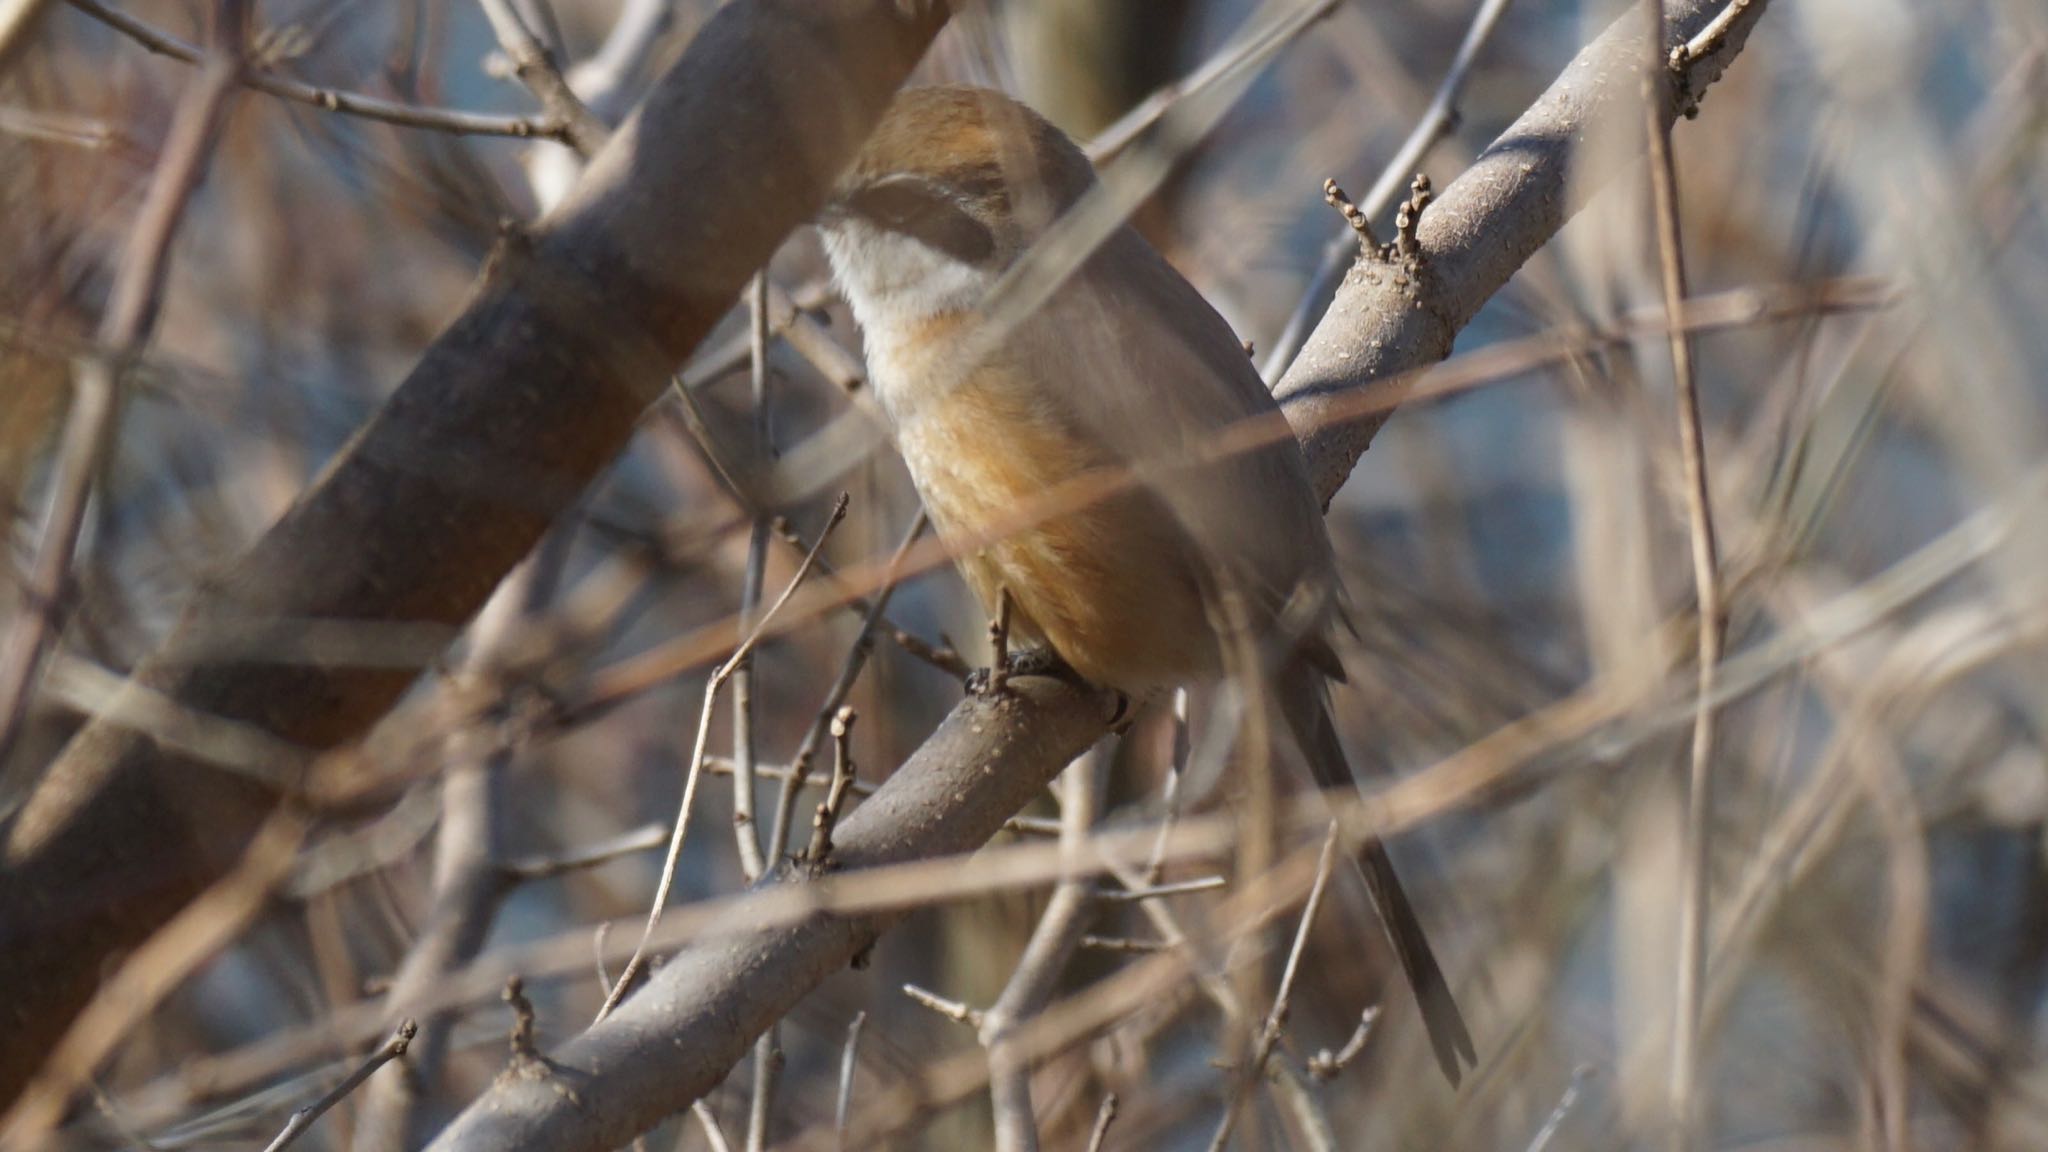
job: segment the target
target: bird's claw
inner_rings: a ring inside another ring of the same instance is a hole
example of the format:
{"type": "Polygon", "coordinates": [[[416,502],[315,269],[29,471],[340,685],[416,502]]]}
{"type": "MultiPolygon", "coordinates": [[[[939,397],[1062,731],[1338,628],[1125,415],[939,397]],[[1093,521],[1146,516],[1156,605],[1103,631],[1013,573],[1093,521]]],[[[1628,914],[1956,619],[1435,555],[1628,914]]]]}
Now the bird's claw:
{"type": "Polygon", "coordinates": [[[965,684],[968,695],[984,697],[1002,695],[1007,689],[1007,682],[1011,677],[1034,676],[1053,678],[1083,689],[1090,687],[1089,683],[1051,649],[1031,648],[1007,652],[999,673],[994,668],[978,668],[970,673],[965,684]]]}

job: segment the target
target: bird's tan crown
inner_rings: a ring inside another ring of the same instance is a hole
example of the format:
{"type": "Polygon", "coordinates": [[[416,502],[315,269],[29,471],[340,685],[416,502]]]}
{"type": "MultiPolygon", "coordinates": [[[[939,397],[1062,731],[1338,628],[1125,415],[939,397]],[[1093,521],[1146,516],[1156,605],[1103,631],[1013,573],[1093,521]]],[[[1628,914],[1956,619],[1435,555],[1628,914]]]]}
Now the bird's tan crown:
{"type": "Polygon", "coordinates": [[[891,175],[914,173],[960,188],[1038,189],[1049,198],[1056,213],[1071,205],[1094,180],[1093,169],[1080,149],[1061,131],[1023,104],[992,90],[965,87],[937,86],[904,90],[898,96],[841,183],[844,192],[891,175]]]}

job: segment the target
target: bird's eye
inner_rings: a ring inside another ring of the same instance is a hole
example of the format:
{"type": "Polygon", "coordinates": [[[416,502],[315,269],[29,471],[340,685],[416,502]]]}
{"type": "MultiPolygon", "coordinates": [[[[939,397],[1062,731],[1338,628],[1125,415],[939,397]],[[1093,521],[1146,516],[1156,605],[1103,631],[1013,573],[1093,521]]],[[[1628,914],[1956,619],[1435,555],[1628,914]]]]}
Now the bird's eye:
{"type": "Polygon", "coordinates": [[[910,237],[965,264],[980,264],[994,251],[994,239],[989,229],[942,190],[918,180],[889,179],[863,188],[846,197],[845,208],[885,229],[910,237]]]}

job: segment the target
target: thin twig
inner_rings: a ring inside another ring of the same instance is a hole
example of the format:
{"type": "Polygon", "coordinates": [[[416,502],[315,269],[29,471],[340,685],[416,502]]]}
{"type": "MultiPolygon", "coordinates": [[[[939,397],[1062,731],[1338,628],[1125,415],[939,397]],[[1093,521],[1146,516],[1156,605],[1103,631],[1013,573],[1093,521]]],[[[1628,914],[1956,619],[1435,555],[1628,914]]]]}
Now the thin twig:
{"type": "Polygon", "coordinates": [[[1320,1050],[1307,1061],[1307,1069],[1313,1080],[1324,1081],[1333,1079],[1361,1055],[1373,1031],[1380,1012],[1379,1005],[1371,1005],[1364,1010],[1359,1023],[1344,1045],[1334,1053],[1327,1049],[1320,1050]]]}
{"type": "Polygon", "coordinates": [[[977,1028],[981,1027],[984,1016],[983,1012],[958,1001],[948,999],[914,984],[905,983],[902,988],[903,993],[913,1001],[951,1020],[977,1028]]]}
{"type": "Polygon", "coordinates": [[[1007,587],[998,588],[998,605],[996,618],[988,625],[992,656],[987,681],[988,694],[999,696],[1005,691],[1009,674],[1009,647],[1013,607],[1013,600],[1007,587]]]}
{"type": "Polygon", "coordinates": [[[1111,1125],[1117,1117],[1119,1102],[1115,1093],[1108,1093],[1104,1097],[1097,1114],[1087,1147],[1087,1152],[1101,1152],[1111,1125]]]}
{"type": "Polygon", "coordinates": [[[13,625],[0,645],[0,763],[5,761],[19,734],[70,583],[71,571],[97,477],[111,448],[118,420],[120,377],[148,343],[156,325],[172,245],[192,195],[210,159],[243,70],[251,7],[249,0],[220,0],[213,17],[211,40],[200,75],[179,100],[162,153],[125,244],[97,336],[98,349],[78,362],[71,404],[62,431],[39,540],[13,625]]]}
{"type": "MultiPolygon", "coordinates": [[[[906,653],[963,682],[975,670],[953,648],[949,639],[942,634],[940,644],[935,645],[898,624],[884,612],[878,618],[876,633],[887,637],[906,653]]],[[[846,609],[863,618],[874,609],[869,600],[843,584],[841,574],[827,562],[820,562],[819,575],[844,588],[840,599],[846,609]]],[[[801,554],[809,547],[785,522],[777,521],[779,532],[785,542],[801,554]]],[[[919,533],[924,528],[924,514],[920,512],[916,523],[919,533]]]]}
{"type": "Polygon", "coordinates": [[[1675,164],[1668,125],[1662,113],[1665,88],[1675,81],[1664,58],[1665,27],[1662,0],[1644,0],[1649,50],[1644,72],[1644,110],[1664,309],[1671,332],[1669,344],[1676,389],[1685,498],[1698,610],[1698,688],[1692,735],[1683,849],[1683,884],[1669,1087],[1673,1149],[1684,1152],[1696,1146],[1697,1098],[1709,924],[1709,883],[1715,683],[1723,640],[1722,592],[1700,408],[1689,336],[1676,321],[1684,315],[1687,292],[1675,164]]]}
{"type": "Polygon", "coordinates": [[[1224,887],[1228,882],[1227,878],[1219,875],[1212,875],[1173,883],[1157,884],[1135,889],[1104,889],[1097,897],[1105,902],[1118,903],[1135,902],[1208,891],[1224,887]]]}
{"type": "Polygon", "coordinates": [[[1532,1139],[1526,1152],[1545,1152],[1576,1104],[1586,1082],[1594,1072],[1592,1065],[1582,1064],[1575,1069],[1571,1080],[1543,1125],[1532,1139]]]}
{"type": "Polygon", "coordinates": [[[1185,77],[1155,91],[1088,142],[1085,149],[1090,160],[1099,165],[1107,162],[1156,124],[1178,104],[1203,93],[1244,66],[1250,58],[1266,56],[1300,35],[1337,8],[1335,0],[1303,5],[1274,26],[1243,36],[1237,43],[1209,56],[1201,65],[1185,77]]]}
{"type": "Polygon", "coordinates": [[[561,139],[586,159],[595,154],[608,137],[609,130],[572,90],[551,53],[539,41],[507,0],[479,0],[499,43],[511,61],[520,81],[539,99],[549,120],[562,125],[561,139]]]}
{"type": "MultiPolygon", "coordinates": [[[[736,668],[733,678],[733,711],[732,744],[734,792],[732,821],[744,880],[752,884],[762,873],[764,864],[755,811],[754,662],[750,656],[736,668]]],[[[766,273],[757,273],[749,292],[751,383],[754,418],[755,452],[764,460],[772,453],[766,362],[769,344],[766,273]]],[[[743,622],[750,619],[758,607],[764,581],[771,516],[758,511],[752,521],[741,595],[740,616],[743,622]]]]}
{"type": "Polygon", "coordinates": [[[530,882],[598,867],[616,860],[660,847],[670,834],[667,826],[651,823],[614,837],[562,853],[533,855],[505,861],[498,866],[507,879],[517,882],[530,882]]]}
{"type": "Polygon", "coordinates": [[[1079,942],[1079,946],[1086,949],[1125,954],[1149,954],[1169,950],[1176,945],[1168,941],[1116,936],[1091,935],[1083,935],[1079,942]]]}
{"type": "Polygon", "coordinates": [[[832,845],[832,832],[855,772],[850,746],[851,730],[857,714],[851,707],[842,706],[835,714],[830,726],[834,749],[833,771],[827,796],[817,807],[814,817],[812,840],[804,855],[812,867],[820,867],[828,863],[832,845]]]}
{"type": "Polygon", "coordinates": [[[711,1108],[700,1098],[691,1105],[692,1115],[698,1122],[711,1152],[731,1152],[731,1146],[711,1108]]]}
{"type": "MultiPolygon", "coordinates": [[[[996,1152],[1035,1152],[1040,1145],[1030,1088],[1031,1061],[1017,1049],[1015,1035],[1048,1006],[1067,965],[1095,914],[1096,882],[1086,872],[1061,880],[1033,931],[1001,995],[985,1014],[978,1033],[989,1054],[991,1100],[996,1152]]],[[[1072,762],[1058,782],[1061,805],[1061,852],[1066,859],[1078,861],[1083,854],[1099,813],[1099,797],[1105,777],[1102,757],[1091,750],[1072,762]]]]}
{"type": "Polygon", "coordinates": [[[1225,1148],[1245,1101],[1253,1088],[1263,1077],[1267,1062],[1277,1044],[1291,1005],[1291,996],[1309,934],[1332,872],[1339,835],[1339,824],[1332,823],[1325,837],[1314,880],[1307,897],[1273,1003],[1257,1036],[1249,1062],[1238,1078],[1237,1086],[1209,1146],[1212,1152],[1219,1152],[1225,1148]]]}
{"type": "Polygon", "coordinates": [[[1165,849],[1179,814],[1179,797],[1189,751],[1188,718],[1189,696],[1185,686],[1175,689],[1172,700],[1172,743],[1167,777],[1162,787],[1161,804],[1163,811],[1158,834],[1140,877],[1143,887],[1156,886],[1163,870],[1165,849]]]}
{"type": "Polygon", "coordinates": [[[867,1015],[864,1010],[856,1013],[849,1025],[841,1059],[839,1084],[834,1116],[836,1145],[840,1152],[845,1152],[847,1124],[858,1063],[858,1045],[867,1015]]]}
{"type": "Polygon", "coordinates": [[[819,746],[826,735],[831,718],[849,696],[872,651],[875,626],[883,616],[897,586],[898,575],[909,552],[927,525],[926,516],[921,512],[915,516],[884,571],[880,585],[838,675],[791,762],[790,769],[780,788],[769,844],[768,858],[779,863],[787,851],[797,798],[808,777],[819,746]]]}
{"type": "MultiPolygon", "coordinates": [[[[1386,209],[1396,192],[1415,172],[1433,146],[1454,131],[1459,123],[1458,98],[1475,62],[1512,0],[1483,0],[1451,64],[1425,112],[1358,206],[1359,219],[1367,224],[1386,209]]],[[[1326,308],[1358,248],[1358,238],[1347,214],[1347,228],[1327,242],[1308,286],[1261,365],[1262,377],[1270,382],[1277,381],[1299,353],[1318,317],[1326,308]]]]}
{"type": "Polygon", "coordinates": [[[816,557],[846,514],[849,498],[842,493],[814,547],[778,597],[733,652],[713,673],[705,688],[704,703],[682,797],[657,892],[635,951],[595,1017],[601,1022],[631,988],[645,966],[646,947],[664,911],[679,863],[696,791],[706,758],[709,730],[718,691],[756,645],[777,612],[787,602],[813,566],[816,557]]]}
{"type": "Polygon", "coordinates": [[[417,1023],[408,1017],[401,1022],[388,1041],[371,1055],[335,1088],[310,1105],[295,1111],[279,1133],[266,1147],[265,1152],[281,1152],[307,1130],[320,1116],[350,1094],[382,1066],[403,1056],[417,1032],[417,1023]]]}
{"type": "MultiPolygon", "coordinates": [[[[460,135],[498,136],[525,139],[559,139],[565,135],[565,126],[555,121],[475,113],[417,105],[313,85],[261,70],[248,72],[240,79],[248,88],[276,97],[329,111],[402,127],[439,131],[460,135]]],[[[148,51],[188,63],[197,63],[205,56],[201,49],[97,0],[67,0],[73,8],[132,39],[148,51]]]]}

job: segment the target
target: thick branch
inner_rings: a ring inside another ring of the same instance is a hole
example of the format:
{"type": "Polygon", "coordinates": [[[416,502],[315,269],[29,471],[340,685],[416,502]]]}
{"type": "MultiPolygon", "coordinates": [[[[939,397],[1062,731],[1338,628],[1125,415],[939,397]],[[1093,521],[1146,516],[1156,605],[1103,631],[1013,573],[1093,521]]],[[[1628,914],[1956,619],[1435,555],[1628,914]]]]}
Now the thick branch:
{"type": "MultiPolygon", "coordinates": [[[[1418,270],[1412,274],[1365,257],[1356,264],[1298,358],[1273,390],[1304,445],[1317,491],[1327,506],[1418,371],[1447,357],[1456,334],[1534,253],[1550,240],[1582,203],[1641,155],[1612,140],[1595,150],[1578,146],[1592,126],[1619,118],[1632,125],[1640,114],[1642,39],[1640,14],[1625,15],[1579,53],[1549,89],[1426,209],[1418,225],[1418,270]],[[1346,420],[1358,389],[1392,389],[1367,417],[1346,420]]],[[[1712,51],[1687,64],[1683,78],[1662,92],[1659,114],[1668,125],[1686,110],[1679,102],[1719,79],[1766,5],[1752,1],[1712,51]]],[[[1666,39],[1676,47],[1704,29],[1721,5],[1704,0],[1669,0],[1666,6],[1666,39]]]]}
{"type": "MultiPolygon", "coordinates": [[[[429,1147],[435,1150],[532,1148],[567,1152],[614,1149],[717,1086],[767,1026],[788,1012],[807,992],[868,948],[901,912],[884,915],[813,915],[793,925],[761,931],[707,932],[704,941],[674,957],[605,1020],[549,1055],[558,1083],[503,1077],[429,1147]]],[[[1065,764],[1101,736],[1114,703],[1042,678],[1022,678],[1005,698],[969,697],[887,784],[838,823],[832,858],[842,872],[974,850],[995,833],[1009,816],[1042,791],[1065,764]],[[990,732],[1006,736],[991,745],[990,732]]]]}
{"type": "MultiPolygon", "coordinates": [[[[1581,155],[1572,145],[1597,118],[1640,114],[1640,17],[1633,12],[1578,55],[1551,89],[1424,214],[1417,238],[1425,274],[1403,285],[1386,269],[1374,281],[1354,272],[1279,388],[1324,500],[1334,494],[1385,418],[1385,412],[1350,425],[1323,422],[1355,410],[1361,390],[1438,362],[1448,354],[1454,335],[1600,184],[1624,172],[1634,157],[1617,149],[1581,155]]],[[[502,1081],[473,1104],[431,1147],[438,1152],[529,1148],[601,1149],[615,1146],[719,1084],[756,1036],[785,1014],[808,990],[859,955],[890,922],[888,917],[816,918],[795,927],[711,939],[681,953],[614,1015],[556,1052],[562,1074],[575,1078],[573,1095],[531,1082],[502,1081]]],[[[927,744],[843,826],[838,859],[848,869],[976,847],[1104,728],[1085,697],[1029,682],[1030,701],[997,707],[975,698],[963,703],[927,744]]],[[[1764,5],[1753,2],[1716,49],[1695,59],[1679,90],[1697,92],[1721,73],[1764,5]]],[[[1679,43],[1705,28],[1715,8],[1702,0],[1675,0],[1667,9],[1669,35],[1679,43]]],[[[1673,95],[1667,120],[1681,112],[1673,95]]]]}
{"type": "MultiPolygon", "coordinates": [[[[197,711],[259,724],[284,739],[318,749],[358,736],[406,689],[417,670],[203,663],[194,656],[209,643],[209,622],[289,619],[463,623],[562,510],[624,447],[641,412],[788,232],[810,216],[943,20],[943,13],[890,0],[758,0],[723,7],[594,162],[569,199],[530,236],[507,237],[464,309],[374,419],[285,518],[198,594],[169,642],[136,672],[141,685],[197,711]]],[[[174,755],[104,720],[73,739],[0,845],[0,1029],[0,1102],[11,1099],[88,996],[107,957],[144,939],[233,862],[277,797],[251,781],[174,755]]]]}

